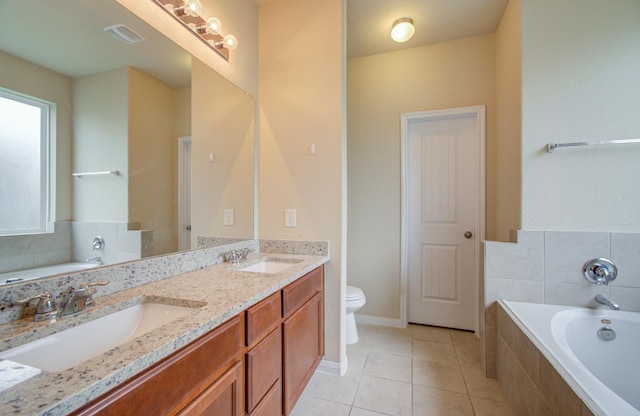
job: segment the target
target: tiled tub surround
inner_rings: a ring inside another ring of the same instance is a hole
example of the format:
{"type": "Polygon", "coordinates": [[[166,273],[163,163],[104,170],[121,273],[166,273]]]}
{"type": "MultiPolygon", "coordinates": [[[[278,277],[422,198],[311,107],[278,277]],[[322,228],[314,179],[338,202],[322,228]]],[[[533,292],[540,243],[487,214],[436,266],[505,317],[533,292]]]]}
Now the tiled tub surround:
{"type": "Polygon", "coordinates": [[[516,301],[586,307],[602,307],[593,300],[597,294],[602,294],[619,304],[622,310],[640,311],[640,234],[633,233],[541,231],[516,231],[512,236],[515,243],[493,242],[484,242],[484,279],[483,292],[484,306],[481,310],[481,340],[483,369],[487,375],[496,377],[496,352],[497,346],[496,301],[500,299],[516,301]],[[597,286],[584,279],[582,268],[587,261],[599,257],[611,259],[618,266],[618,278],[608,286],[597,286]]]}
{"type": "Polygon", "coordinates": [[[83,222],[57,221],[54,225],[54,233],[7,236],[0,236],[0,273],[29,269],[72,262],[83,262],[87,259],[100,255],[106,265],[148,257],[153,254],[153,232],[149,230],[138,230],[139,224],[135,223],[99,222],[83,222]],[[106,243],[104,251],[94,251],[92,245],[93,239],[97,236],[102,236],[106,243]]]}
{"type": "MultiPolygon", "coordinates": [[[[546,414],[575,416],[593,415],[604,416],[611,415],[640,416],[640,403],[636,381],[638,369],[636,355],[640,314],[633,312],[508,301],[498,301],[498,379],[510,401],[524,409],[531,410],[537,404],[540,410],[551,409],[546,414]],[[608,341],[598,338],[598,330],[608,326],[617,333],[618,337],[608,341]],[[523,372],[529,379],[514,382],[523,372]],[[519,367],[513,367],[514,360],[518,361],[519,367]],[[533,386],[536,390],[525,391],[533,386]]],[[[524,415],[533,413],[520,412],[524,415]]]]}
{"type": "MultiPolygon", "coordinates": [[[[31,340],[99,316],[144,298],[151,300],[155,298],[180,300],[197,306],[199,301],[207,304],[187,315],[75,367],[58,373],[42,373],[0,393],[0,414],[62,415],[94,398],[214,328],[231,317],[328,261],[328,257],[282,254],[283,258],[298,258],[302,261],[277,274],[263,274],[236,271],[237,267],[224,263],[181,274],[171,278],[157,279],[151,283],[129,288],[124,283],[119,291],[112,290],[110,295],[97,297],[95,306],[77,316],[63,319],[50,326],[45,323],[34,323],[28,318],[0,326],[0,349],[5,350],[31,340]]],[[[180,263],[174,256],[184,256],[185,263],[195,263],[197,259],[188,257],[208,253],[208,249],[174,255],[155,259],[159,263],[153,268],[156,272],[164,266],[170,268],[180,263]]],[[[257,260],[264,255],[260,253],[249,255],[249,260],[257,260]]],[[[133,277],[134,273],[124,273],[123,278],[133,277]]],[[[137,270],[145,274],[148,269],[143,267],[137,270]]],[[[108,272],[103,276],[116,280],[108,272]]],[[[98,292],[109,287],[113,282],[108,286],[99,288],[98,292]]],[[[258,244],[253,241],[241,244],[258,244]]],[[[137,265],[132,262],[129,267],[137,265]]]]}
{"type": "MultiPolygon", "coordinates": [[[[639,413],[619,410],[611,412],[601,409],[581,386],[593,387],[591,382],[581,375],[554,342],[550,328],[551,318],[555,312],[564,308],[550,305],[545,310],[545,305],[514,303],[499,301],[497,305],[497,369],[498,381],[515,414],[525,416],[534,415],[557,416],[628,415],[639,413]],[[527,312],[534,312],[535,316],[531,316],[527,312]],[[598,409],[593,413],[590,408],[598,409]]],[[[602,394],[603,386],[592,389],[597,394],[602,394]]]]}

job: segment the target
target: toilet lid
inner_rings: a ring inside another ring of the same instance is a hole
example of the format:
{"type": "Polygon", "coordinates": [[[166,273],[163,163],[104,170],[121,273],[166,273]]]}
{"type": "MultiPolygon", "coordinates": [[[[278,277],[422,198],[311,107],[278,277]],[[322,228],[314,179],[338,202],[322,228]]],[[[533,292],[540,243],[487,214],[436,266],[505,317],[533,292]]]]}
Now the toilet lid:
{"type": "Polygon", "coordinates": [[[359,288],[351,286],[347,286],[347,290],[346,301],[359,299],[364,297],[364,292],[359,288]]]}

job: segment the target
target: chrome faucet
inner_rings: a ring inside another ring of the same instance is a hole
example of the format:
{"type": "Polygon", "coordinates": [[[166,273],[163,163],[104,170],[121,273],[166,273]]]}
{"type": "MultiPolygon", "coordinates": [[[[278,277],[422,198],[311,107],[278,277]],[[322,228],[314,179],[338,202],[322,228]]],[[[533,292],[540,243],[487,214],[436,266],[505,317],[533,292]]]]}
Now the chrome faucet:
{"type": "Polygon", "coordinates": [[[93,305],[94,301],[92,295],[96,293],[94,286],[103,286],[109,283],[108,281],[101,281],[99,282],[82,284],[80,288],[74,290],[64,298],[59,313],[60,317],[76,314],[84,310],[89,306],[93,305]]]}
{"type": "Polygon", "coordinates": [[[228,252],[223,253],[223,256],[226,261],[234,265],[236,265],[243,261],[247,260],[247,256],[253,251],[249,248],[244,248],[240,250],[232,250],[228,252]]]}
{"type": "Polygon", "coordinates": [[[26,304],[32,301],[37,299],[38,301],[36,308],[36,311],[34,315],[34,321],[38,322],[53,319],[57,317],[59,312],[56,306],[55,300],[49,291],[43,291],[45,292],[26,298],[15,301],[16,304],[26,304]]]}
{"type": "Polygon", "coordinates": [[[619,305],[610,300],[604,296],[599,294],[595,297],[596,302],[597,302],[608,307],[613,310],[620,310],[620,309],[619,305]]]}
{"type": "Polygon", "coordinates": [[[99,265],[103,265],[104,263],[101,256],[96,256],[85,260],[85,262],[90,263],[96,263],[99,265]]]}

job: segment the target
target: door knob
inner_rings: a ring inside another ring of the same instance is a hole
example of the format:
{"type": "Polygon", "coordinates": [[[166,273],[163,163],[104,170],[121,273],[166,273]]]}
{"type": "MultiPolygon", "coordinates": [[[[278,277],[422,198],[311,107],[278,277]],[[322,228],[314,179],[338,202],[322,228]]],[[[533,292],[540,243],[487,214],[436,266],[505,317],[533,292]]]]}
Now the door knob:
{"type": "Polygon", "coordinates": [[[191,225],[187,225],[186,228],[186,230],[191,231],[192,228],[191,225]]]}
{"type": "Polygon", "coordinates": [[[468,239],[470,239],[473,235],[473,233],[469,231],[467,231],[464,233],[464,237],[468,239]]]}

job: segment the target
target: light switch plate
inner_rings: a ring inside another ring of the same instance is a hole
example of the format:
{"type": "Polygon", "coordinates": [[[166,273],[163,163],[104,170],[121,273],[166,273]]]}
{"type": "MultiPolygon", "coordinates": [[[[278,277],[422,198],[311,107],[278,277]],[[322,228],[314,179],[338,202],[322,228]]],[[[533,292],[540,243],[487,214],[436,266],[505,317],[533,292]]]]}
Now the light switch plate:
{"type": "Polygon", "coordinates": [[[234,224],[234,210],[232,209],[224,209],[224,225],[227,226],[233,226],[234,224]]]}
{"type": "Polygon", "coordinates": [[[285,209],[285,227],[296,227],[296,209],[285,209]]]}

